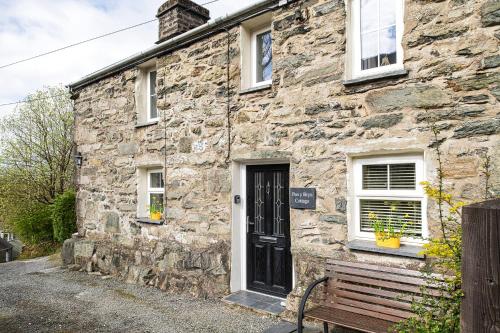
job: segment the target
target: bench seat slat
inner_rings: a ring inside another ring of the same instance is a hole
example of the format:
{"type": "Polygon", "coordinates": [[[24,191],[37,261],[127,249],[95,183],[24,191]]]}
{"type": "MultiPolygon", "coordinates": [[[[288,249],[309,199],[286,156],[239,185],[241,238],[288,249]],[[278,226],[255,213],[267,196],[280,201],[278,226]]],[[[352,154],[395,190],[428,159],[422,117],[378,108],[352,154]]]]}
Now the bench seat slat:
{"type": "Polygon", "coordinates": [[[377,318],[381,319],[395,323],[399,322],[403,319],[402,318],[377,312],[350,306],[342,304],[332,304],[330,307],[334,309],[338,309],[362,315],[373,318],[377,318]]]}
{"type": "Polygon", "coordinates": [[[407,311],[392,308],[380,305],[373,304],[336,296],[334,296],[333,301],[334,303],[347,305],[353,307],[359,308],[389,315],[401,318],[400,320],[409,318],[415,315],[413,312],[407,311]]]}
{"type": "Polygon", "coordinates": [[[387,333],[389,329],[394,323],[389,321],[378,318],[373,318],[340,309],[334,309],[320,306],[312,309],[306,312],[305,316],[309,318],[325,321],[345,327],[358,330],[362,332],[373,333],[387,333]]]}
{"type": "Polygon", "coordinates": [[[407,310],[411,310],[411,304],[381,297],[370,296],[364,294],[337,289],[333,292],[339,297],[352,299],[363,302],[377,304],[385,306],[397,308],[407,310]]]}
{"type": "Polygon", "coordinates": [[[413,295],[409,295],[406,293],[400,293],[382,289],[363,286],[355,284],[348,283],[341,281],[337,281],[339,282],[335,282],[336,288],[358,292],[375,295],[382,296],[398,300],[406,301],[410,302],[413,300],[419,301],[422,300],[422,297],[413,295]]]}

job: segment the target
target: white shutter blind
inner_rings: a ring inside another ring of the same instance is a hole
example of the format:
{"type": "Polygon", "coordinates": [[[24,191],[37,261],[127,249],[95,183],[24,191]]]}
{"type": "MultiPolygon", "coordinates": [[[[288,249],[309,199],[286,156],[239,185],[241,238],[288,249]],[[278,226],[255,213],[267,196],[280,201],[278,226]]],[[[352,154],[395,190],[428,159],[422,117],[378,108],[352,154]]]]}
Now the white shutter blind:
{"type": "Polygon", "coordinates": [[[416,176],[415,163],[407,163],[403,164],[385,164],[363,165],[362,172],[362,185],[364,190],[385,190],[389,189],[392,190],[405,189],[414,190],[416,185],[416,176]]]}
{"type": "Polygon", "coordinates": [[[363,165],[363,174],[362,179],[363,189],[387,189],[388,185],[388,171],[387,164],[382,164],[380,165],[363,165]]]}
{"type": "Polygon", "coordinates": [[[360,227],[362,232],[373,232],[372,223],[373,223],[369,218],[369,213],[373,213],[377,215],[378,220],[382,221],[387,227],[390,223],[396,230],[400,230],[405,222],[406,224],[405,233],[417,237],[422,237],[422,226],[421,205],[420,201],[381,200],[362,199],[360,201],[360,227]]]}
{"type": "Polygon", "coordinates": [[[389,171],[390,177],[389,182],[391,190],[404,189],[409,189],[414,190],[416,185],[416,178],[415,163],[408,163],[406,164],[393,164],[389,165],[389,171]]]}

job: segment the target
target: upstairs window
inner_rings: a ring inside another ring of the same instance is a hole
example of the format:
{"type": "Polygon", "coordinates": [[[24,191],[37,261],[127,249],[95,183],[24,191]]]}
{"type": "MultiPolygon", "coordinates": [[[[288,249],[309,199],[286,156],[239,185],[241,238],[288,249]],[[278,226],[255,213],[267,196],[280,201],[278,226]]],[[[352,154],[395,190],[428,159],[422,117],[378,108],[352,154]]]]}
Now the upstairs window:
{"type": "Polygon", "coordinates": [[[354,193],[354,213],[355,219],[353,235],[358,238],[374,239],[374,232],[370,213],[375,214],[380,221],[387,225],[389,224],[397,230],[404,229],[407,241],[414,241],[427,236],[425,205],[425,196],[422,188],[419,184],[423,179],[423,156],[399,156],[375,157],[355,159],[353,165],[354,193]]]}
{"type": "Polygon", "coordinates": [[[270,27],[253,32],[252,41],[253,68],[252,72],[253,76],[253,85],[256,86],[267,84],[270,84],[272,81],[272,39],[270,27]]]}
{"type": "Polygon", "coordinates": [[[352,0],[351,5],[351,19],[352,23],[350,36],[351,40],[352,55],[351,62],[353,78],[372,75],[396,70],[403,69],[403,59],[401,42],[403,29],[403,0],[352,0]]]}
{"type": "Polygon", "coordinates": [[[136,78],[134,90],[135,98],[136,121],[136,126],[140,127],[157,123],[159,119],[159,112],[157,106],[157,69],[156,59],[151,59],[137,66],[136,78]]]}
{"type": "Polygon", "coordinates": [[[148,121],[153,121],[158,120],[159,116],[158,115],[157,105],[156,82],[156,74],[157,74],[156,70],[150,70],[147,75],[147,99],[148,97],[147,103],[148,121]]]}
{"type": "Polygon", "coordinates": [[[273,58],[272,49],[272,11],[267,13],[254,17],[241,23],[240,30],[241,80],[241,91],[253,91],[254,88],[261,89],[267,89],[272,83],[273,58]]]}

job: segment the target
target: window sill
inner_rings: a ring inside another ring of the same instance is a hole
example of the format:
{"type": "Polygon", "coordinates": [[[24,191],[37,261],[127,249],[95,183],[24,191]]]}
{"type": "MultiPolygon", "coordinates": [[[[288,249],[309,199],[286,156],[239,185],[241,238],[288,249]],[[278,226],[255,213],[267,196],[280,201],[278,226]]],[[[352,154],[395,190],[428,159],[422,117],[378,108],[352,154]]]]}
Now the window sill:
{"type": "Polygon", "coordinates": [[[425,256],[419,253],[424,249],[420,246],[416,245],[408,245],[402,244],[399,249],[383,248],[376,246],[375,241],[359,240],[355,240],[348,242],[347,246],[350,250],[376,253],[404,257],[421,259],[425,259],[425,256]]]}
{"type": "Polygon", "coordinates": [[[136,222],[146,224],[159,225],[163,225],[164,221],[163,219],[161,220],[153,220],[149,218],[143,217],[145,218],[136,218],[136,222]]]}
{"type": "Polygon", "coordinates": [[[140,128],[149,126],[158,124],[159,121],[157,120],[152,120],[154,121],[150,121],[141,123],[137,123],[135,126],[135,128],[140,128]]]}
{"type": "Polygon", "coordinates": [[[240,90],[239,95],[242,95],[247,94],[264,90],[270,89],[272,86],[272,84],[266,84],[264,85],[258,86],[245,89],[240,90]]]}
{"type": "Polygon", "coordinates": [[[399,69],[401,70],[396,70],[388,72],[371,75],[352,79],[344,80],[343,83],[346,86],[350,86],[360,84],[368,83],[379,80],[386,79],[397,78],[408,75],[408,70],[404,69],[399,69]]]}

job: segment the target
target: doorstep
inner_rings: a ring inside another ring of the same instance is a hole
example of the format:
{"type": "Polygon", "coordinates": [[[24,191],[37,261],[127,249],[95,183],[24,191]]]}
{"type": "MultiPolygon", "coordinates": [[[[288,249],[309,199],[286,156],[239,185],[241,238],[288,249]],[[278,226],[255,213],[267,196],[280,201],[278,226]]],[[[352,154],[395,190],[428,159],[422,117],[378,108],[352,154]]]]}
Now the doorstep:
{"type": "Polygon", "coordinates": [[[243,291],[243,290],[231,294],[223,298],[223,302],[228,303],[226,304],[236,305],[254,310],[259,312],[263,312],[274,315],[278,315],[285,310],[285,306],[282,305],[286,300],[276,297],[271,296],[249,291],[243,291]]]}

